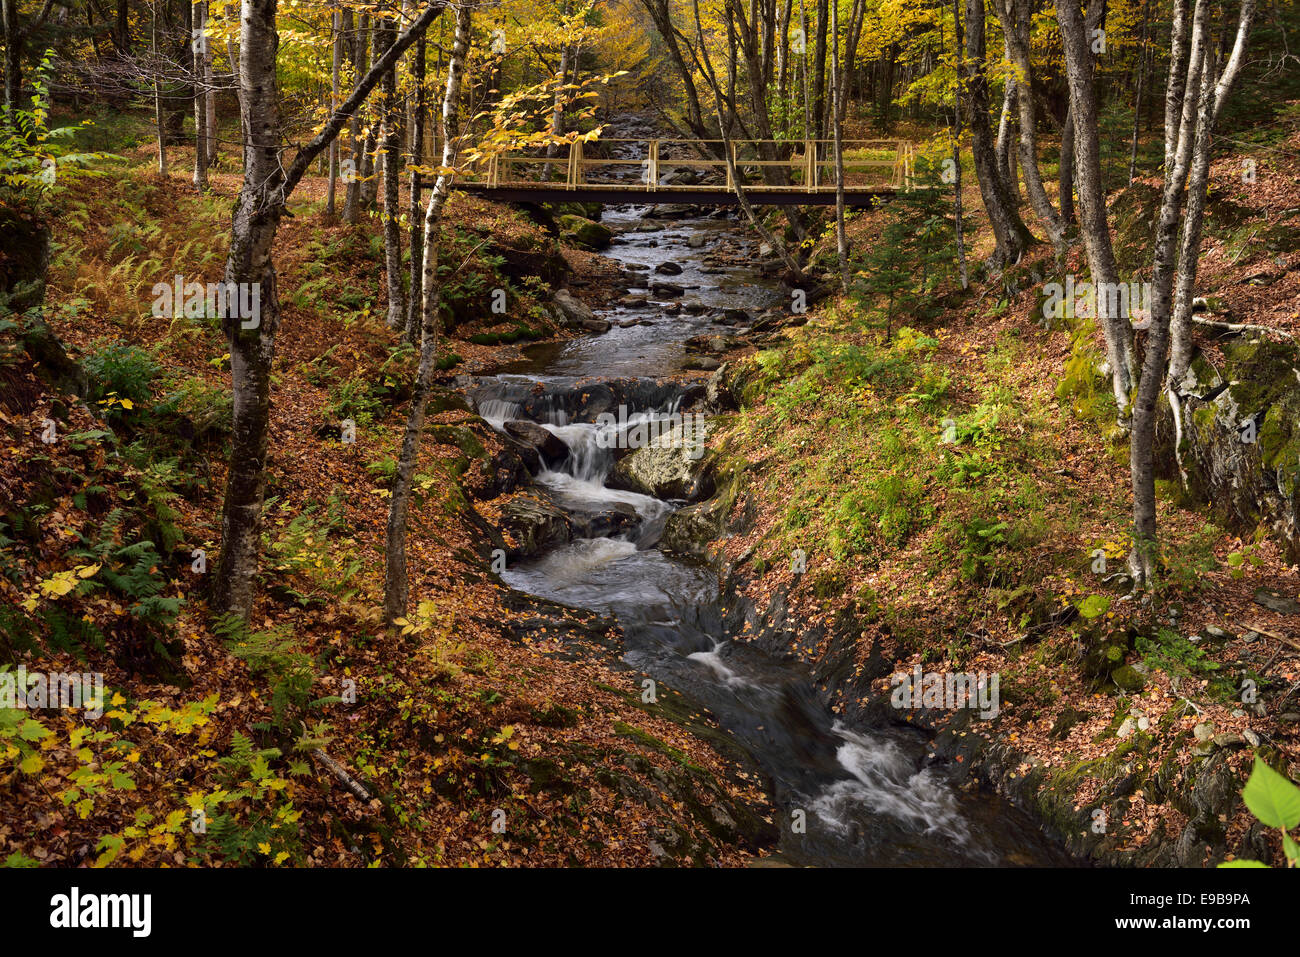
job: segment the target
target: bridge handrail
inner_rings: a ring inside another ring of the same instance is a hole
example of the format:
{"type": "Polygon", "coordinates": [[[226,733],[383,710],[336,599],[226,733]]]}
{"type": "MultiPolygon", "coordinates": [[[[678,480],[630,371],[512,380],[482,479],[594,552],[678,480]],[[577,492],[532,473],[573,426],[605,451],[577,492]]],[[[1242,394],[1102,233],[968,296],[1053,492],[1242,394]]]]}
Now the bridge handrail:
{"type": "MultiPolygon", "coordinates": [[[[757,188],[767,190],[822,192],[835,189],[833,155],[834,139],[779,140],[730,140],[731,158],[719,158],[715,155],[661,156],[663,147],[688,146],[694,148],[717,146],[726,148],[727,140],[607,138],[596,142],[645,144],[644,155],[635,157],[587,157],[583,139],[570,142],[567,157],[505,150],[484,156],[478,164],[488,187],[561,185],[559,181],[511,178],[516,166],[541,166],[543,171],[564,168],[563,188],[573,190],[589,184],[607,188],[652,192],[658,189],[661,168],[710,168],[727,167],[727,190],[735,190],[730,168],[781,168],[802,173],[803,182],[788,185],[760,183],[757,188]],[[587,183],[586,173],[589,168],[639,166],[647,171],[641,183],[587,183]],[[785,158],[768,159],[772,151],[791,151],[785,158]],[[823,182],[822,169],[830,167],[829,182],[823,182]]],[[[908,188],[913,176],[915,145],[902,139],[863,139],[842,141],[844,172],[888,168],[894,173],[886,189],[908,188]],[[858,152],[893,152],[893,158],[860,158],[850,154],[858,152]]],[[[709,188],[677,185],[673,188],[709,188]]]]}

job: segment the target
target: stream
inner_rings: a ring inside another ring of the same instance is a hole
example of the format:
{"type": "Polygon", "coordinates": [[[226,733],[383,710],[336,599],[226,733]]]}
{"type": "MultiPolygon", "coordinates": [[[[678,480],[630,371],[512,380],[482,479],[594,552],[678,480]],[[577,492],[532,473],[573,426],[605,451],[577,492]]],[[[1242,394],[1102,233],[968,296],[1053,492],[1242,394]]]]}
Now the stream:
{"type": "MultiPolygon", "coordinates": [[[[626,664],[675,689],[712,714],[767,780],[782,835],[773,857],[796,866],[1061,866],[1071,861],[1030,818],[997,796],[953,786],[942,764],[930,764],[925,733],[904,724],[846,728],[819,697],[806,667],[795,661],[778,660],[724,633],[716,573],[706,567],[668,557],[656,547],[666,517],[680,504],[606,486],[615,458],[590,415],[576,414],[565,397],[604,379],[625,383],[617,395],[640,398],[627,408],[633,424],[675,413],[682,389],[627,389],[625,380],[654,380],[684,368],[687,338],[725,330],[714,321],[722,309],[742,309],[752,315],[784,304],[783,289],[756,271],[757,247],[737,219],[694,214],[657,225],[647,205],[607,206],[600,221],[617,234],[606,254],[632,275],[670,282],[686,290],[672,297],[633,287],[631,294],[649,300],[596,311],[613,325],[608,333],[527,348],[526,359],[507,374],[476,379],[469,392],[480,414],[497,429],[516,418],[535,421],[562,441],[570,453],[552,467],[544,466],[534,480],[570,515],[623,514],[630,519],[598,537],[579,538],[532,560],[516,562],[501,575],[513,589],[614,617],[622,627],[626,664]],[[659,275],[654,271],[667,261],[682,267],[679,274],[659,275]],[[790,826],[800,816],[807,822],[803,834],[790,826]],[[673,316],[664,311],[678,301],[684,307],[673,316]]],[[[632,126],[614,136],[655,135],[648,127],[632,126]]]]}

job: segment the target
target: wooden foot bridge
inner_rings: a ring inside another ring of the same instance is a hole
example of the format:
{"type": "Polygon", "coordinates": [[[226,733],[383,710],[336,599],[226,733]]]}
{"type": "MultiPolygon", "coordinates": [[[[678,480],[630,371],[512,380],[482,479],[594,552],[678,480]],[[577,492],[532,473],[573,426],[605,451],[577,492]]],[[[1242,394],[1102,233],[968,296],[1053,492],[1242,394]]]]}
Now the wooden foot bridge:
{"type": "MultiPolygon", "coordinates": [[[[544,151],[489,154],[454,179],[453,189],[507,202],[688,203],[699,205],[732,205],[740,202],[731,169],[742,177],[745,194],[754,205],[834,205],[837,191],[833,140],[734,141],[602,139],[594,142],[610,156],[586,155],[591,146],[578,139],[568,145],[567,158],[561,150],[548,157],[544,151]],[[725,157],[728,148],[733,156],[730,165],[725,157]]],[[[914,145],[902,140],[852,140],[843,142],[844,187],[846,206],[866,207],[912,186],[914,145]]]]}

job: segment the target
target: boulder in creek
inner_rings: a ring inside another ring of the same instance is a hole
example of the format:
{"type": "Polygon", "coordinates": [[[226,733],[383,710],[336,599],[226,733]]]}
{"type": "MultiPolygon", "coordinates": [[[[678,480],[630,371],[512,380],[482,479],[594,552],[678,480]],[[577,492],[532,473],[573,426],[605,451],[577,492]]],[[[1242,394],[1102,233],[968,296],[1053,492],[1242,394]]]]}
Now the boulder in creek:
{"type": "Polygon", "coordinates": [[[609,246],[614,234],[607,226],[576,215],[561,215],[558,220],[562,230],[561,238],[579,247],[592,251],[602,250],[609,246]]]}
{"type": "Polygon", "coordinates": [[[683,295],[686,292],[685,287],[677,284],[662,282],[653,282],[650,287],[652,293],[666,297],[674,297],[683,295]]]}
{"type": "Polygon", "coordinates": [[[583,320],[580,324],[581,328],[589,332],[597,334],[602,334],[608,332],[612,326],[609,321],[597,318],[583,320]]]}
{"type": "Polygon", "coordinates": [[[663,219],[667,220],[687,218],[695,214],[695,207],[688,204],[660,204],[653,207],[646,215],[648,219],[663,219]]]}
{"type": "Polygon", "coordinates": [[[499,525],[501,531],[508,540],[506,552],[509,560],[533,557],[569,542],[572,537],[572,526],[564,511],[547,496],[534,489],[513,498],[502,510],[499,525]]]}
{"type": "Polygon", "coordinates": [[[704,247],[708,241],[708,236],[704,233],[700,232],[690,235],[687,239],[687,247],[694,249],[699,249],[704,247]]]}
{"type": "Polygon", "coordinates": [[[684,344],[686,354],[716,354],[741,345],[741,341],[731,336],[703,334],[687,339],[684,344]]]}
{"type": "Polygon", "coordinates": [[[666,261],[657,265],[654,271],[659,274],[668,275],[677,275],[683,273],[683,267],[677,263],[670,261],[666,261]]]}
{"type": "Polygon", "coordinates": [[[723,506],[718,498],[686,506],[668,515],[658,546],[666,553],[681,557],[699,560],[707,558],[707,545],[721,535],[723,530],[723,506]]]}
{"type": "Polygon", "coordinates": [[[583,322],[595,318],[594,314],[588,306],[566,289],[562,289],[555,292],[553,299],[555,305],[559,310],[565,322],[570,325],[577,326],[583,322]]]}
{"type": "Polygon", "coordinates": [[[539,424],[526,420],[512,420],[504,423],[503,428],[508,435],[522,443],[536,449],[543,462],[549,465],[560,461],[567,457],[569,452],[568,447],[561,439],[539,424]]]}
{"type": "Polygon", "coordinates": [[[659,498],[698,501],[712,494],[713,485],[705,449],[707,427],[700,416],[687,416],[685,421],[619,460],[607,480],[609,487],[648,495],[659,498]]]}
{"type": "Polygon", "coordinates": [[[592,515],[574,517],[575,529],[582,537],[606,537],[630,531],[639,524],[640,518],[634,507],[628,503],[618,502],[592,515]]]}

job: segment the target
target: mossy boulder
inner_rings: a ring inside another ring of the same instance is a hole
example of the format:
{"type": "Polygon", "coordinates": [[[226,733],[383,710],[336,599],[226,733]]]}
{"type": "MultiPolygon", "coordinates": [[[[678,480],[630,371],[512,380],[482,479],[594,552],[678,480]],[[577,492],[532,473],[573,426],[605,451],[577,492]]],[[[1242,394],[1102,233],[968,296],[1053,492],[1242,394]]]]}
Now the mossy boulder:
{"type": "Polygon", "coordinates": [[[559,219],[562,239],[581,248],[593,251],[597,251],[607,248],[612,241],[613,233],[608,227],[580,216],[572,215],[561,215],[559,219]]]}
{"type": "Polygon", "coordinates": [[[647,443],[619,460],[608,480],[609,487],[640,493],[658,498],[699,501],[711,494],[714,490],[705,446],[707,427],[697,419],[691,419],[652,439],[647,443]]]}
{"type": "Polygon", "coordinates": [[[1145,686],[1145,677],[1139,672],[1135,666],[1125,664],[1115,669],[1110,675],[1111,679],[1120,690],[1132,694],[1140,692],[1145,686]]]}
{"type": "Polygon", "coordinates": [[[1174,449],[1172,416],[1167,403],[1162,403],[1157,445],[1164,477],[1177,478],[1176,451],[1188,476],[1192,497],[1210,504],[1220,522],[1235,531],[1249,535],[1263,524],[1275,535],[1293,561],[1300,560],[1300,349],[1292,342],[1276,343],[1261,339],[1236,338],[1223,344],[1225,360],[1218,370],[1198,355],[1178,387],[1185,397],[1181,448],[1174,449]]]}

